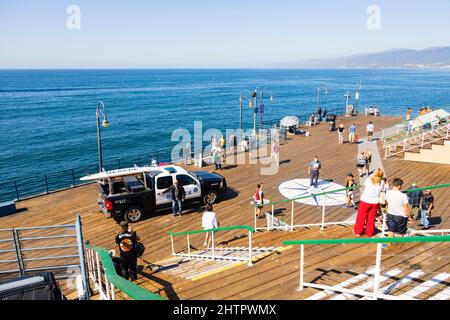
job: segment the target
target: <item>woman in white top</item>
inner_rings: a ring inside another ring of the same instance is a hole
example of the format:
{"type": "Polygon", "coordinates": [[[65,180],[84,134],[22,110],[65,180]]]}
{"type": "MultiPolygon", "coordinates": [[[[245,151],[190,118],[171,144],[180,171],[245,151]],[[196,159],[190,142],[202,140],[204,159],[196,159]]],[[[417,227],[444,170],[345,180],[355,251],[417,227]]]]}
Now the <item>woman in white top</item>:
{"type": "Polygon", "coordinates": [[[277,141],[274,141],[272,144],[271,152],[272,150],[271,157],[271,161],[272,163],[275,159],[275,162],[278,166],[280,163],[279,156],[280,150],[280,146],[277,141]]]}
{"type": "Polygon", "coordinates": [[[372,237],[375,232],[375,222],[378,209],[379,205],[379,199],[382,188],[382,180],[384,175],[382,170],[378,168],[374,171],[373,175],[365,180],[364,185],[364,190],[360,198],[356,220],[353,232],[357,237],[361,236],[365,229],[365,232],[368,237],[372,237]]]}
{"type": "MultiPolygon", "coordinates": [[[[203,214],[202,219],[202,227],[205,231],[206,230],[217,228],[219,227],[219,223],[217,221],[216,214],[212,211],[213,209],[212,205],[207,204],[209,205],[206,205],[206,210],[203,214]]],[[[211,241],[210,232],[206,233],[205,241],[203,245],[209,248],[211,241]]]]}

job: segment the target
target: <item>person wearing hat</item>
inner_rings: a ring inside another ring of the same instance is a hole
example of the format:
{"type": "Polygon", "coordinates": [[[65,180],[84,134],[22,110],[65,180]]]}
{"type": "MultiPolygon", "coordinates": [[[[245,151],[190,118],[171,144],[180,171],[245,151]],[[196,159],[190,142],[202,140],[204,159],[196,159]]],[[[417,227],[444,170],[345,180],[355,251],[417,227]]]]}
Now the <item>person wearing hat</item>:
{"type": "Polygon", "coordinates": [[[120,255],[122,272],[121,273],[123,277],[128,280],[135,281],[137,278],[137,245],[139,238],[126,221],[122,221],[120,224],[122,231],[116,237],[116,242],[119,246],[120,255]]]}

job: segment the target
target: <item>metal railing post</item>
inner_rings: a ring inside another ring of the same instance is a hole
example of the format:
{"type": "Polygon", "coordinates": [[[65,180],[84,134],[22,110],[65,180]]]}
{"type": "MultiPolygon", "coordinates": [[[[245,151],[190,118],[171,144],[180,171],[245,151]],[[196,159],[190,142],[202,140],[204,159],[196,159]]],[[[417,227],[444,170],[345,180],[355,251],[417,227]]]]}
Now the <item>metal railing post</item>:
{"type": "Polygon", "coordinates": [[[294,203],[296,202],[292,201],[291,214],[291,232],[295,231],[294,230],[294,203]]]}
{"type": "Polygon", "coordinates": [[[325,216],[326,204],[326,200],[327,196],[325,193],[324,195],[322,209],[322,217],[321,226],[321,230],[324,230],[325,228],[325,216]]]}
{"type": "Polygon", "coordinates": [[[374,297],[376,300],[375,295],[377,295],[378,294],[380,278],[381,268],[381,257],[382,247],[382,243],[377,243],[376,260],[374,277],[374,281],[373,290],[374,297]]]}
{"type": "Polygon", "coordinates": [[[191,256],[190,236],[191,235],[187,234],[187,245],[188,259],[191,259],[190,254],[191,256]]]}
{"type": "Polygon", "coordinates": [[[23,261],[22,256],[19,239],[18,236],[18,231],[15,229],[12,230],[14,244],[17,262],[18,263],[19,273],[20,276],[24,276],[25,275],[23,265],[23,261]]]}
{"type": "Polygon", "coordinates": [[[254,217],[254,228],[257,232],[257,223],[256,212],[256,208],[254,205],[254,215],[253,213],[254,217]]]}
{"type": "Polygon", "coordinates": [[[46,190],[46,194],[50,193],[49,192],[48,187],[48,182],[47,175],[44,175],[45,183],[46,190]]]}
{"type": "Polygon", "coordinates": [[[304,246],[303,243],[300,247],[300,281],[298,290],[300,291],[304,289],[304,246]]]}
{"type": "Polygon", "coordinates": [[[104,294],[102,284],[101,270],[99,256],[98,252],[95,252],[96,261],[97,267],[97,287],[100,295],[103,300],[104,298],[104,294]]]}
{"type": "Polygon", "coordinates": [[[174,239],[172,235],[171,236],[171,244],[172,254],[175,255],[177,254],[175,254],[174,245],[174,239]]]}
{"type": "Polygon", "coordinates": [[[106,290],[106,299],[109,300],[113,300],[111,299],[110,290],[110,285],[108,280],[107,277],[106,272],[104,275],[106,290]]]}
{"type": "Polygon", "coordinates": [[[212,259],[215,260],[215,242],[214,231],[211,231],[211,235],[212,247],[212,259]]]}
{"type": "Polygon", "coordinates": [[[76,222],[75,227],[77,237],[78,255],[79,253],[81,271],[82,273],[84,289],[85,290],[84,295],[85,300],[89,300],[90,299],[89,290],[89,282],[86,270],[86,265],[84,251],[85,253],[82,231],[82,224],[80,215],[78,215],[77,218],[76,222]]]}
{"type": "Polygon", "coordinates": [[[20,200],[19,194],[18,190],[17,183],[18,182],[14,181],[15,190],[16,194],[16,199],[19,200],[20,200]]]}
{"type": "Polygon", "coordinates": [[[273,229],[274,225],[274,206],[272,203],[271,213],[272,213],[271,222],[271,226],[273,229]]]}
{"type": "Polygon", "coordinates": [[[74,172],[74,170],[72,167],[71,171],[72,181],[72,185],[74,188],[76,183],[75,182],[74,172]]]}
{"type": "Polygon", "coordinates": [[[252,258],[252,233],[249,229],[249,261],[248,266],[252,266],[253,265],[252,258]]]}

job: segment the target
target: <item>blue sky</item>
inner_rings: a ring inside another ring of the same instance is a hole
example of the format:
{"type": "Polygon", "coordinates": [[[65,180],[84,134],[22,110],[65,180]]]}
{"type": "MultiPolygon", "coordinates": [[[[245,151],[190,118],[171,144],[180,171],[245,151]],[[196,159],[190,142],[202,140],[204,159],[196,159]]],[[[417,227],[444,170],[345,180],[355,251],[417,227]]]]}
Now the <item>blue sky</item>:
{"type": "Polygon", "coordinates": [[[450,0],[421,1],[407,0],[320,0],[312,1],[290,0],[189,0],[141,1],[71,0],[10,1],[0,0],[0,68],[121,68],[208,67],[263,67],[302,59],[334,57],[363,52],[379,51],[394,48],[407,48],[420,49],[433,46],[450,46],[450,0]],[[81,8],[81,30],[69,30],[66,26],[67,15],[66,10],[73,3],[81,8]],[[369,30],[366,25],[369,16],[366,12],[369,5],[378,5],[381,10],[381,30],[369,30]]]}

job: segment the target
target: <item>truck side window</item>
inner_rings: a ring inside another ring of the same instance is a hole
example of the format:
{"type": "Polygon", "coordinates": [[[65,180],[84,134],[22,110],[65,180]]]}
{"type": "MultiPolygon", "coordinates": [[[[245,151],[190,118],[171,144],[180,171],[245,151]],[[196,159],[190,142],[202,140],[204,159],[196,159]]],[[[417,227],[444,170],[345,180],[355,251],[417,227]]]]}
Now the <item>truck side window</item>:
{"type": "Polygon", "coordinates": [[[177,175],[177,180],[180,182],[181,186],[191,185],[195,185],[196,183],[190,176],[186,175],[177,175]]]}
{"type": "Polygon", "coordinates": [[[166,189],[172,186],[173,185],[173,181],[172,176],[164,176],[166,177],[162,177],[158,178],[157,183],[157,188],[161,190],[162,189],[166,189]]]}

